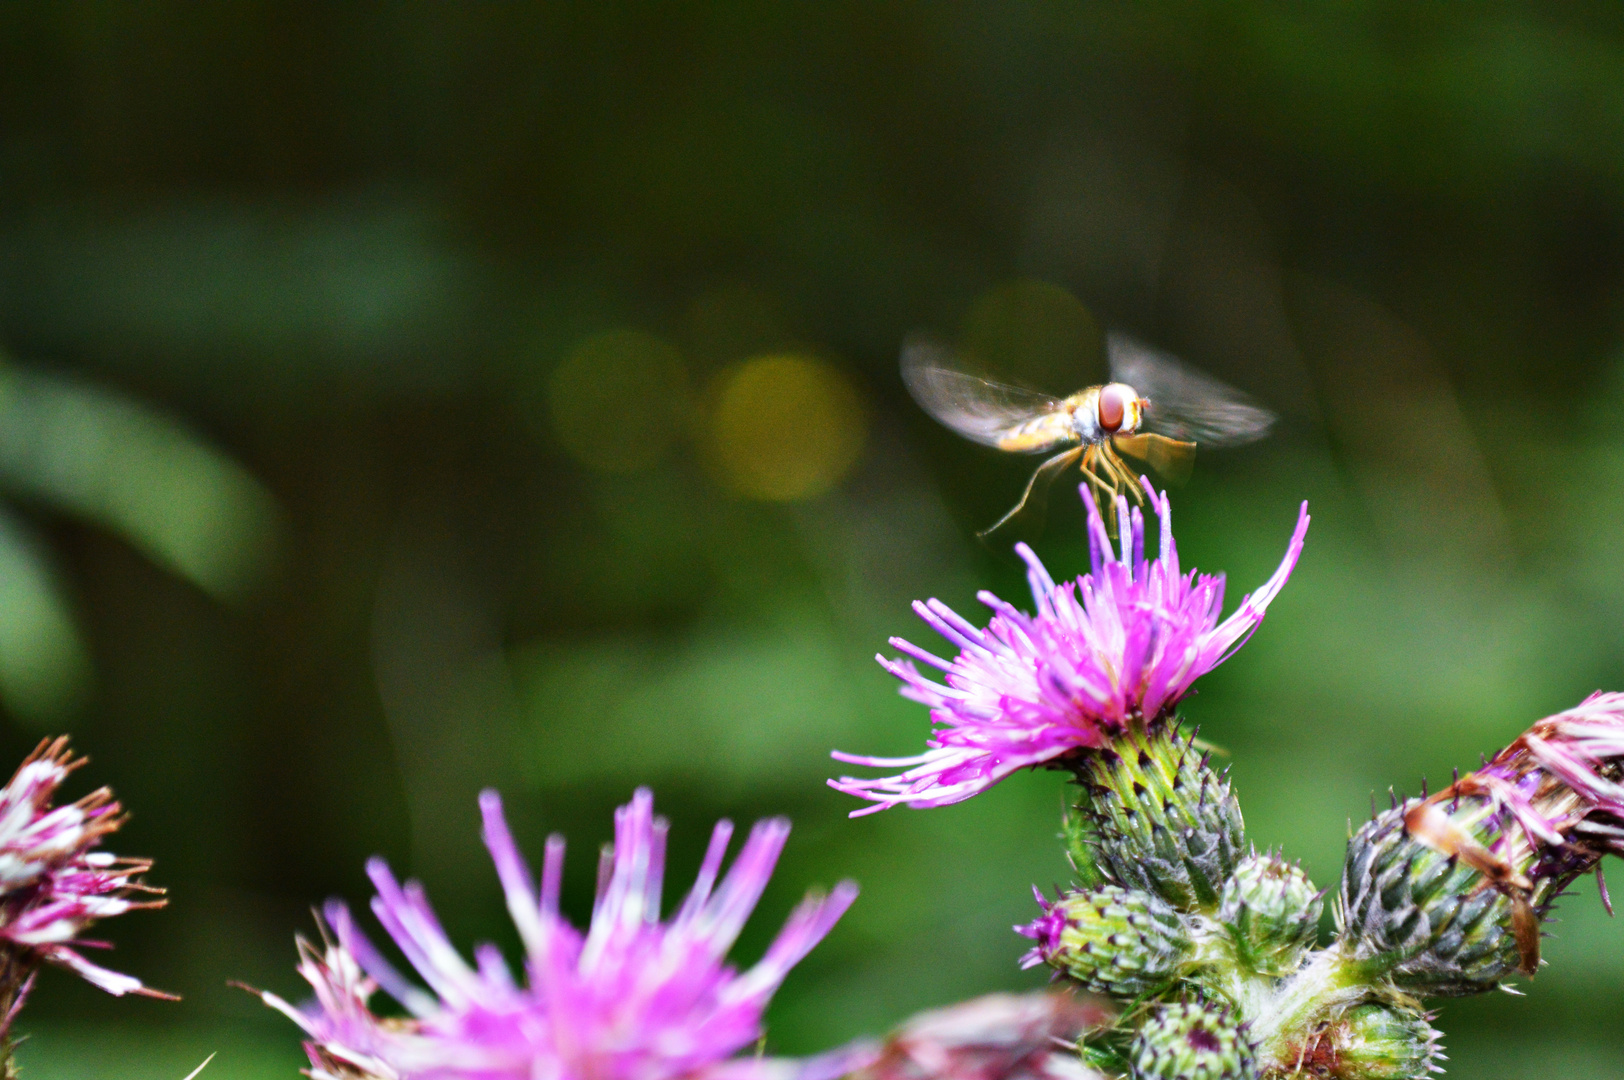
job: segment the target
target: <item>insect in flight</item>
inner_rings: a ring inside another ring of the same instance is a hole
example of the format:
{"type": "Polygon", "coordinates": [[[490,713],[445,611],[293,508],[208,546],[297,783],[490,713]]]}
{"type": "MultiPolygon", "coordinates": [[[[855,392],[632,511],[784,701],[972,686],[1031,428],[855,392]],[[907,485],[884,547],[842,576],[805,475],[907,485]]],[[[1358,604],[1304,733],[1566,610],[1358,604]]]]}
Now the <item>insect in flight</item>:
{"type": "Polygon", "coordinates": [[[913,336],[903,345],[901,375],[914,399],[936,420],[967,438],[1008,452],[1038,454],[1064,447],[1036,468],[1018,504],[980,535],[984,538],[1015,519],[1032,502],[1039,501],[1050,483],[1074,462],[1101,497],[1102,508],[1110,515],[1116,495],[1123,494],[1143,505],[1145,495],[1127,459],[1144,465],[1167,481],[1187,477],[1197,447],[1237,446],[1263,438],[1276,417],[1246,395],[1118,332],[1106,340],[1111,382],[1086,388],[1062,399],[965,372],[948,350],[927,337],[913,336]]]}

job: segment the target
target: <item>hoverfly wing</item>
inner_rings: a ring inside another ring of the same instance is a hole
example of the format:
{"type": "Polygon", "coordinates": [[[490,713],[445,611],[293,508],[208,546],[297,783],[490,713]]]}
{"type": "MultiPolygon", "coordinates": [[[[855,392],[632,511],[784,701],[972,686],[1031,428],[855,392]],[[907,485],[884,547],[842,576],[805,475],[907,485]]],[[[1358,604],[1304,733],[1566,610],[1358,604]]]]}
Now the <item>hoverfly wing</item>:
{"type": "Polygon", "coordinates": [[[1108,338],[1108,357],[1113,379],[1129,385],[1150,402],[1145,417],[1145,428],[1176,440],[1191,441],[1209,447],[1242,445],[1263,438],[1275,422],[1275,415],[1242,392],[1190,368],[1172,356],[1149,347],[1122,333],[1112,333],[1108,338]]]}
{"type": "MultiPolygon", "coordinates": [[[[1061,408],[1061,403],[1050,395],[985,379],[962,371],[946,348],[926,336],[913,335],[904,343],[900,365],[903,381],[918,404],[937,421],[968,439],[996,447],[1015,427],[1061,408]]],[[[1047,447],[1038,446],[1021,449],[1041,450],[1047,447]]]]}
{"type": "Polygon", "coordinates": [[[1187,481],[1193,469],[1197,446],[1195,442],[1177,440],[1153,433],[1143,433],[1114,437],[1111,441],[1114,448],[1121,456],[1144,465],[1166,483],[1181,484],[1187,481]]]}

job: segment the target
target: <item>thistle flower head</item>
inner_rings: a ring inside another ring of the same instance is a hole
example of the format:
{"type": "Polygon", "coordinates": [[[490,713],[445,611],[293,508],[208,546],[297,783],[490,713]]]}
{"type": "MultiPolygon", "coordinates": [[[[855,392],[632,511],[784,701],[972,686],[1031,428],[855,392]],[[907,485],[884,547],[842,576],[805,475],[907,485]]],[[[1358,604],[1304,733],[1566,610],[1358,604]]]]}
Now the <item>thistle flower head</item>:
{"type": "Polygon", "coordinates": [[[1162,990],[1170,985],[1195,948],[1176,911],[1156,895],[1107,884],[1090,890],[1069,890],[1050,903],[1037,889],[1033,890],[1043,914],[1029,924],[1015,927],[1016,932],[1037,942],[1021,960],[1025,969],[1046,963],[1090,990],[1126,1000],[1162,990]]]}
{"type": "Polygon", "coordinates": [[[667,822],[654,816],[652,794],[642,788],[616,814],[616,843],[604,852],[590,928],[582,934],[559,914],[564,844],[556,835],[547,844],[539,889],[512,839],[494,791],[481,795],[485,839],[526,954],[522,978],[514,975],[493,945],[478,946],[471,965],[451,946],[418,884],[399,884],[380,859],[367,867],[378,892],[371,909],[428,987],[417,987],[393,968],[359,931],[342,903],[326,905],[324,947],[301,941],[301,973],[315,990],[315,1001],[302,1010],[269,993],[260,996],[305,1029],[313,1076],[323,1080],[412,1077],[544,1080],[666,1080],[673,1077],[768,1076],[770,1066],[754,1059],[726,1060],[761,1037],[765,1005],[789,970],[824,936],[856,896],[855,886],[843,882],[828,896],[808,895],[757,965],[740,973],[724,959],[762,893],[790,829],[784,818],[758,822],[726,876],[717,882],[733,827],[726,820],[717,825],[693,889],[669,921],[659,919],[667,822]],[[369,1001],[380,986],[409,1012],[409,1019],[382,1018],[369,1001]]]}
{"type": "Polygon", "coordinates": [[[922,620],[960,650],[951,662],[897,637],[890,644],[913,659],[878,658],[883,667],[903,681],[902,695],[929,706],[936,726],[924,755],[892,759],[833,753],[843,763],[906,770],[894,776],[869,779],[845,777],[829,782],[836,789],[874,802],[853,817],[901,804],[922,808],[953,804],[986,790],[1016,770],[1049,762],[1074,750],[1105,747],[1133,721],[1152,722],[1169,713],[1197,679],[1232,655],[1256,629],[1297,562],[1309,520],[1305,502],[1280,568],[1228,618],[1220,620],[1225,578],[1182,570],[1172,533],[1169,500],[1146,483],[1150,506],[1160,520],[1159,556],[1146,559],[1143,515],[1118,497],[1119,550],[1114,548],[1090,491],[1084,488],[1093,569],[1078,579],[1057,585],[1032,551],[1023,544],[1016,549],[1026,563],[1036,613],[1029,615],[985,591],[979,597],[994,613],[986,628],[978,628],[936,600],[913,605],[922,620]],[[912,659],[944,672],[943,684],[925,678],[912,659]]]}
{"type": "Polygon", "coordinates": [[[1597,868],[1603,855],[1624,850],[1624,693],[1596,693],[1575,708],[1539,721],[1482,767],[1428,798],[1409,800],[1374,818],[1350,839],[1338,912],[1344,944],[1350,954],[1410,992],[1441,997],[1480,992],[1519,972],[1532,976],[1539,964],[1539,923],[1564,888],[1578,876],[1597,868]]]}
{"type": "Polygon", "coordinates": [[[1245,1024],[1239,1021],[1227,1007],[1199,1001],[1165,1002],[1153,1010],[1136,1033],[1130,1050],[1135,1080],[1248,1080],[1257,1075],[1255,1050],[1245,1024]]]}
{"type": "Polygon", "coordinates": [[[1440,1062],[1445,1060],[1437,1031],[1431,1027],[1428,1016],[1414,1009],[1369,1002],[1356,1007],[1323,1029],[1303,1057],[1308,1075],[1317,1075],[1309,1070],[1319,1066],[1321,1074],[1349,1080],[1408,1080],[1445,1072],[1440,1062]]]}
{"type": "Polygon", "coordinates": [[[137,881],[151,866],[149,860],[127,859],[96,850],[104,836],[118,829],[126,818],[106,787],[73,803],[54,807],[51,802],[64,780],[84,762],[71,756],[65,737],[42,742],[0,791],[0,951],[5,954],[6,979],[31,972],[38,960],[68,968],[108,993],[168,997],[144,986],[139,979],[109,970],[87,960],[74,945],[97,947],[102,943],[79,940],[79,935],[96,921],[137,909],[163,906],[163,899],[138,899],[140,895],[156,896],[162,892],[137,881]]]}
{"type": "Polygon", "coordinates": [[[1323,893],[1316,889],[1301,868],[1274,855],[1253,855],[1241,861],[1224,887],[1216,917],[1228,934],[1237,959],[1246,969],[1260,974],[1280,976],[1291,972],[1306,949],[1314,944],[1323,903],[1323,893]]]}
{"type": "Polygon", "coordinates": [[[1134,725],[1104,750],[1069,759],[1084,796],[1062,823],[1068,854],[1083,884],[1104,880],[1156,894],[1179,910],[1211,912],[1244,851],[1244,826],[1239,804],[1225,777],[1213,771],[1195,743],[1167,722],[1151,728],[1134,725]]]}

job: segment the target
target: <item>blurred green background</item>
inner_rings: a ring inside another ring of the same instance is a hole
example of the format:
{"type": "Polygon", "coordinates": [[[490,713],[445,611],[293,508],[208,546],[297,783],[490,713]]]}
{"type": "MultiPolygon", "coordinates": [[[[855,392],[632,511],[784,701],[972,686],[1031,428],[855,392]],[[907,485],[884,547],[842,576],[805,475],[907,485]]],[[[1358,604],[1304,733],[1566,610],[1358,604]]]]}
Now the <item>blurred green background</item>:
{"type": "MultiPolygon", "coordinates": [[[[891,633],[934,645],[906,605],[930,595],[970,612],[977,587],[1021,597],[1019,565],[972,539],[1016,498],[1028,466],[956,440],[911,405],[894,370],[904,334],[935,327],[1005,374],[1066,393],[1098,377],[1102,326],[1127,328],[1256,395],[1285,417],[1270,442],[1204,458],[1174,504],[1185,562],[1229,572],[1236,596],[1268,576],[1305,497],[1315,518],[1301,567],[1251,646],[1203,684],[1186,713],[1228,749],[1251,833],[1334,886],[1346,830],[1390,784],[1411,793],[1597,688],[1624,685],[1624,20],[1614,4],[830,3],[813,4],[16,3],[0,14],[0,757],[18,760],[42,733],[67,730],[93,759],[79,785],[112,784],[135,815],[114,849],[155,856],[172,907],[109,924],[113,962],[186,1001],[114,1001],[49,971],[25,1015],[25,1063],[37,1077],[179,1077],[215,1049],[214,1077],[294,1076],[296,1033],[226,979],[297,993],[292,936],[330,894],[364,902],[368,854],[422,878],[456,940],[513,942],[477,831],[474,792],[498,785],[527,845],[558,829],[572,840],[567,901],[582,919],[613,807],[646,782],[673,823],[671,893],[686,887],[713,819],[790,813],[797,832],[738,955],[752,961],[805,887],[852,875],[865,887],[856,908],[786,984],[771,1013],[773,1050],[808,1053],[975,992],[1042,983],[1015,970],[1031,884],[1060,880],[1058,776],[1022,775],[964,806],[846,821],[826,751],[915,752],[928,725],[870,659],[891,633]]],[[[1615,1077],[1624,1039],[1624,938],[1586,888],[1567,902],[1530,995],[1451,1003],[1441,1014],[1455,1076],[1615,1077]]],[[[1060,491],[1039,549],[1058,574],[1084,567],[1079,512],[1060,491]]]]}

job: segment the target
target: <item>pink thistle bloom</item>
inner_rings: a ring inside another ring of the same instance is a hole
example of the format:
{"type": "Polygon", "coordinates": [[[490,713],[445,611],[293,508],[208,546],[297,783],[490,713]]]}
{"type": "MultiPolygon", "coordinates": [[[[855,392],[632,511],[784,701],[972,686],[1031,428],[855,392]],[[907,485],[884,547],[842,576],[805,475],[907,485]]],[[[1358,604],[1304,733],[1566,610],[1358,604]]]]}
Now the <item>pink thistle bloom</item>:
{"type": "Polygon", "coordinates": [[[600,859],[598,892],[589,928],[583,935],[558,912],[565,841],[548,838],[539,889],[512,839],[496,792],[481,793],[484,834],[525,952],[522,980],[515,977],[494,945],[479,945],[471,965],[451,946],[417,882],[398,883],[381,859],[367,865],[376,889],[372,910],[426,985],[420,989],[397,972],[359,931],[342,902],[327,904],[322,947],[300,939],[300,972],[315,990],[315,1000],[301,1009],[268,992],[260,997],[301,1025],[316,1080],[665,1080],[676,1077],[717,1080],[776,1080],[794,1071],[758,1058],[729,1059],[761,1038],[763,1011],[784,977],[833,926],[857,895],[856,885],[843,881],[827,896],[808,894],[758,964],[740,973],[724,960],[771,876],[790,829],[782,817],[758,822],[725,877],[717,881],[732,833],[731,822],[718,822],[692,890],[667,922],[659,920],[667,822],[653,814],[653,794],[642,788],[616,814],[615,844],[600,859]],[[405,1008],[407,1019],[375,1015],[369,1000],[380,987],[405,1008]]]}
{"type": "MultiPolygon", "coordinates": [[[[78,935],[96,921],[133,910],[164,906],[163,899],[136,899],[141,895],[159,895],[163,892],[136,880],[152,866],[149,860],[123,858],[95,850],[104,836],[120,828],[126,818],[106,787],[68,805],[51,806],[58,788],[86,759],[71,757],[65,737],[42,742],[0,791],[0,952],[13,1015],[20,1006],[39,960],[68,968],[108,993],[171,997],[146,987],[139,979],[104,968],[87,960],[78,948],[106,948],[106,943],[79,939],[78,935]]],[[[0,1017],[0,1033],[8,1029],[13,1016],[0,1017]]]]}
{"type": "Polygon", "coordinates": [[[1170,712],[1197,679],[1229,658],[1254,632],[1296,565],[1310,519],[1305,502],[1282,563],[1272,576],[1221,622],[1224,576],[1182,572],[1172,533],[1169,500],[1146,483],[1150,505],[1160,520],[1160,557],[1145,559],[1143,515],[1117,498],[1120,554],[1115,550],[1090,492],[1084,487],[1093,570],[1075,581],[1057,585],[1025,543],[1015,549],[1026,563],[1037,614],[1029,615],[983,590],[978,596],[995,614],[981,630],[935,599],[913,607],[930,627],[961,650],[951,663],[898,637],[890,639],[894,648],[945,673],[945,685],[923,677],[909,659],[876,659],[903,682],[902,695],[929,706],[936,726],[924,754],[902,758],[863,757],[836,751],[831,756],[842,762],[905,772],[872,779],[845,777],[829,781],[832,787],[876,804],[851,813],[855,817],[903,804],[921,808],[949,805],[983,792],[1016,770],[1044,764],[1076,750],[1104,747],[1132,721],[1150,722],[1170,712]]]}

